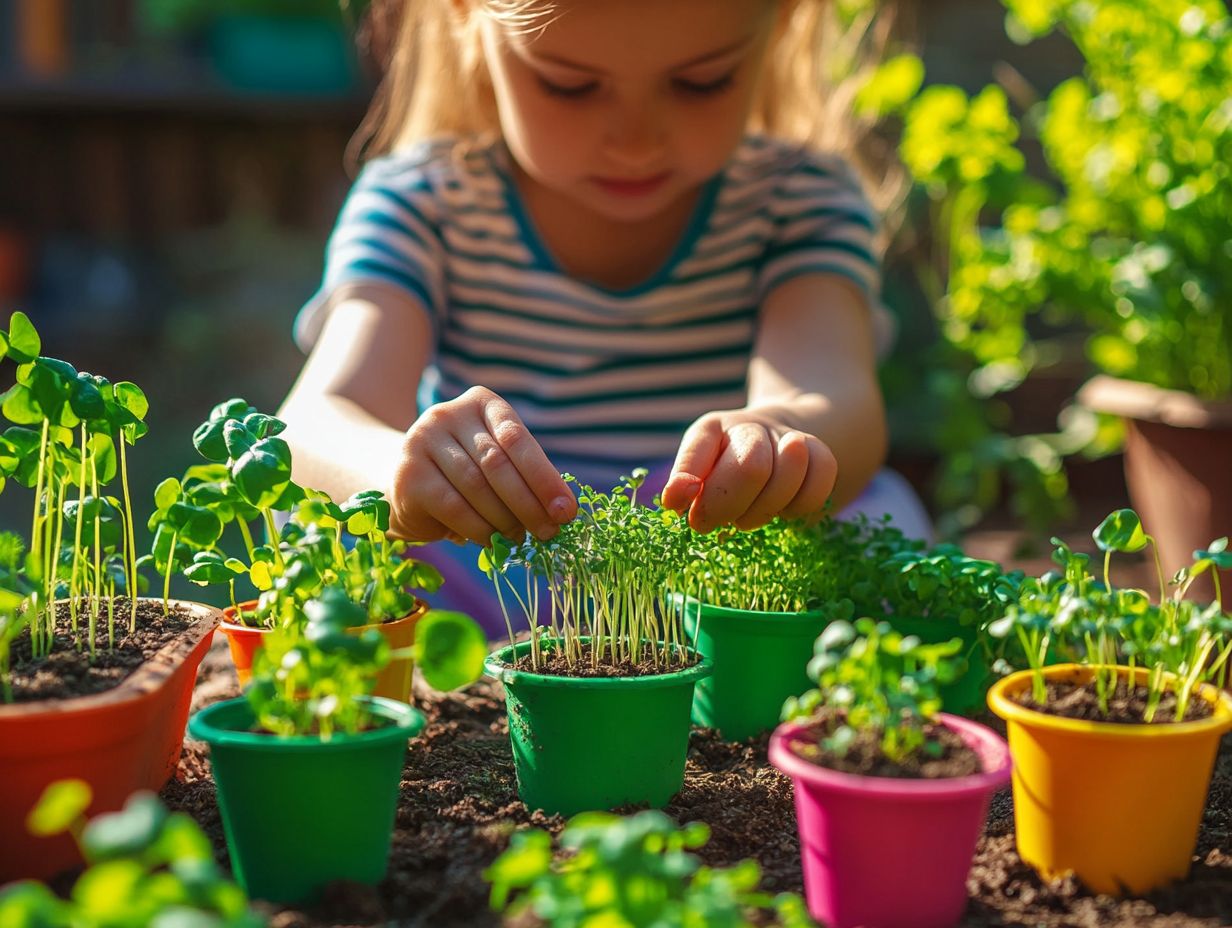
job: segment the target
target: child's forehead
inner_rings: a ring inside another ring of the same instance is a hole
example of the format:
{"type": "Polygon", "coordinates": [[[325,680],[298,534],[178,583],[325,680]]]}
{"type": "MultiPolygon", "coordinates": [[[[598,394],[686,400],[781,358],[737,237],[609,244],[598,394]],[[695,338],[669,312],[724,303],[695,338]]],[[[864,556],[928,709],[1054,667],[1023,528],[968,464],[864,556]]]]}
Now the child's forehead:
{"type": "Polygon", "coordinates": [[[533,3],[526,12],[542,10],[544,14],[531,29],[514,22],[503,25],[506,40],[526,53],[557,63],[575,64],[597,72],[611,72],[671,70],[738,51],[757,40],[768,27],[779,0],[562,0],[556,3],[533,3]]]}

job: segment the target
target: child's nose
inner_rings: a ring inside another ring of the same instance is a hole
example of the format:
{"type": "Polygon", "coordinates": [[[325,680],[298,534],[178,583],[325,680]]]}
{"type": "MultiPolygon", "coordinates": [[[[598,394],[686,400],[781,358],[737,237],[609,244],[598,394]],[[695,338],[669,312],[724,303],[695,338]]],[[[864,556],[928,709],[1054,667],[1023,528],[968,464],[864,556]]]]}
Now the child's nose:
{"type": "Polygon", "coordinates": [[[624,106],[619,109],[611,126],[606,145],[607,153],[617,165],[632,171],[659,167],[665,144],[665,130],[657,107],[643,103],[633,106],[624,106]]]}

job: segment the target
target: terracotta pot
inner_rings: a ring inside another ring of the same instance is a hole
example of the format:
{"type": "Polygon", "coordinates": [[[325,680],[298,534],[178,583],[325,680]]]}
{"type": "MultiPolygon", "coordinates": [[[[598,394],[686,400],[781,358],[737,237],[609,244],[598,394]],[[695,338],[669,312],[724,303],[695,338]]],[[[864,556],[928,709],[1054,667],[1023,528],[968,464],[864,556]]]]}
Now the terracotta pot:
{"type": "MultiPolygon", "coordinates": [[[[220,627],[226,637],[241,687],[247,686],[251,678],[253,660],[270,630],[265,628],[255,628],[235,623],[235,607],[228,607],[223,612],[223,621],[220,627]]],[[[414,669],[414,659],[408,656],[393,659],[380,673],[372,695],[409,703],[414,669]]],[[[416,625],[428,610],[428,604],[418,601],[413,613],[395,621],[360,627],[352,630],[355,635],[374,628],[381,632],[395,651],[410,648],[414,643],[416,625]]],[[[256,600],[239,604],[241,610],[255,608],[256,600]]]]}
{"type": "Polygon", "coordinates": [[[27,833],[24,821],[47,785],[58,779],[78,778],[90,783],[94,798],[88,815],[118,810],[131,793],[139,789],[159,790],[166,784],[178,763],[196,673],[222,615],[217,609],[197,603],[178,602],[174,605],[189,611],[198,621],[114,688],[94,695],[0,706],[0,883],[19,878],[45,879],[81,861],[71,838],[35,838],[27,833]]]}
{"type": "MultiPolygon", "coordinates": [[[[1084,386],[1078,397],[1082,404],[1098,411],[1121,415],[1126,419],[1127,431],[1124,466],[1131,503],[1142,519],[1144,528],[1156,538],[1166,578],[1193,561],[1193,551],[1204,548],[1214,539],[1232,534],[1232,495],[1226,485],[1232,454],[1232,402],[1204,402],[1186,393],[1165,390],[1145,384],[1099,376],[1084,386]]],[[[1207,576],[1195,583],[1192,596],[1199,600],[1213,598],[1213,586],[1207,576]]]]}

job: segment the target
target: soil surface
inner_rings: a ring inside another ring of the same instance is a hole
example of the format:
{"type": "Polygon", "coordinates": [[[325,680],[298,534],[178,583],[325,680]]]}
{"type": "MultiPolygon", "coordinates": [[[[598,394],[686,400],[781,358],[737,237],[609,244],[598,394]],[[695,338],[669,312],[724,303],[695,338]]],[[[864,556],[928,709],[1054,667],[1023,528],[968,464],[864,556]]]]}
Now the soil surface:
{"type": "Polygon", "coordinates": [[[610,657],[610,651],[605,648],[601,650],[597,665],[593,664],[592,647],[584,642],[581,646],[581,661],[572,667],[564,655],[555,650],[543,655],[538,668],[534,667],[529,656],[520,657],[514,664],[516,669],[524,672],[575,678],[589,678],[634,677],[658,675],[686,668],[696,663],[691,653],[688,655],[689,663],[679,664],[674,656],[672,666],[656,665],[648,650],[640,662],[632,665],[628,663],[615,664],[610,657]]]}
{"type": "MultiPolygon", "coordinates": [[[[507,845],[511,830],[528,824],[558,832],[563,820],[527,812],[518,800],[500,686],[485,680],[460,694],[445,696],[417,693],[418,704],[429,720],[423,735],[412,742],[404,772],[388,877],[375,888],[342,883],[330,887],[322,904],[309,912],[257,904],[274,928],[321,928],[325,926],[398,926],[402,928],[482,928],[501,924],[489,910],[482,872],[507,845]]],[[[1009,791],[996,794],[968,881],[970,901],[961,926],[1029,926],[1033,928],[1216,928],[1232,926],[1232,743],[1225,743],[1212,786],[1189,879],[1147,897],[1123,899],[1092,895],[1072,879],[1044,882],[1019,860],[1014,848],[1012,806],[1009,791]]],[[[751,856],[761,863],[764,888],[801,893],[800,859],[790,781],[766,762],[767,737],[740,744],[723,743],[710,731],[696,729],[692,732],[684,788],[666,810],[679,821],[705,820],[713,830],[710,843],[699,852],[711,865],[726,866],[751,856]]],[[[223,864],[227,857],[205,746],[188,741],[176,778],[162,791],[170,806],[190,812],[206,829],[223,864]]],[[[239,694],[225,651],[215,648],[205,661],[193,699],[197,706],[239,694]]]]}
{"type": "MultiPolygon", "coordinates": [[[[1048,683],[1046,687],[1047,697],[1042,707],[1032,699],[1030,689],[1015,695],[1015,701],[1026,707],[1047,714],[1080,720],[1124,724],[1143,724],[1148,703],[1148,689],[1144,686],[1133,687],[1132,693],[1124,683],[1119,683],[1109,700],[1107,716],[1101,712],[1096,688],[1093,682],[1081,686],[1065,683],[1048,683]]],[[[1162,696],[1151,724],[1166,724],[1174,722],[1177,703],[1176,693],[1166,692],[1162,696]]],[[[1211,704],[1204,699],[1192,698],[1187,705],[1183,721],[1193,721],[1208,718],[1214,713],[1211,704]]]]}
{"type": "Polygon", "coordinates": [[[128,634],[131,605],[127,598],[118,598],[114,605],[115,647],[108,648],[108,610],[106,602],[101,605],[95,628],[95,656],[90,658],[88,632],[90,613],[88,605],[79,606],[77,635],[73,634],[69,607],[66,602],[58,604],[55,640],[50,654],[44,658],[32,659],[29,629],[23,630],[14,641],[11,652],[13,701],[17,703],[97,694],[117,686],[144,662],[198,621],[198,617],[172,609],[170,615],[164,615],[161,601],[139,600],[135,632],[128,634]]]}
{"type": "Polygon", "coordinates": [[[922,748],[896,761],[888,759],[883,751],[881,733],[865,729],[858,731],[845,753],[840,755],[825,745],[821,740],[829,736],[840,720],[832,719],[825,722],[827,726],[823,731],[822,722],[805,729],[805,737],[813,737],[815,741],[801,740],[791,745],[795,753],[805,760],[825,768],[851,774],[906,779],[931,779],[967,776],[981,772],[979,756],[955,733],[941,725],[927,724],[923,729],[926,744],[935,746],[930,753],[922,748]]]}

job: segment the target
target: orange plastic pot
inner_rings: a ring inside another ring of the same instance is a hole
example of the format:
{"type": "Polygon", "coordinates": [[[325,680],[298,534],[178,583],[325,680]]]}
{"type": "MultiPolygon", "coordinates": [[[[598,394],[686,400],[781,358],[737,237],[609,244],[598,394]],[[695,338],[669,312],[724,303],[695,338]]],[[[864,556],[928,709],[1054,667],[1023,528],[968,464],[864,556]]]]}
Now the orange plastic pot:
{"type": "Polygon", "coordinates": [[[178,764],[196,673],[222,615],[217,609],[188,601],[174,604],[197,618],[194,624],[112,689],[94,695],[0,706],[0,883],[22,878],[46,879],[81,862],[76,846],[69,837],[37,838],[27,834],[24,821],[47,785],[62,778],[79,778],[90,784],[94,796],[89,815],[118,810],[131,793],[139,789],[159,790],[166,784],[178,764]]]}
{"type": "MultiPolygon", "coordinates": [[[[1010,675],[992,686],[988,698],[990,709],[1008,722],[1008,739],[1014,766],[1012,777],[1017,847],[1020,857],[1048,880],[1072,872],[1096,893],[1141,894],[1188,875],[1220,737],[1232,728],[1232,696],[1205,685],[1198,695],[1213,705],[1213,715],[1205,720],[1178,723],[1130,724],[1082,721],[1046,714],[1021,705],[1013,697],[1031,688],[1030,670],[1010,675]]],[[[1064,664],[1045,668],[1045,677],[1052,682],[1083,684],[1093,678],[1090,666],[1064,664]]],[[[1135,683],[1146,683],[1148,671],[1135,668],[1135,683]]],[[[1130,669],[1117,668],[1123,678],[1130,669]]]]}
{"type": "MultiPolygon", "coordinates": [[[[220,627],[226,637],[241,687],[247,686],[251,678],[253,660],[269,629],[249,627],[235,622],[235,607],[229,607],[223,611],[224,619],[220,627]]],[[[372,695],[409,703],[414,667],[413,658],[408,655],[394,658],[380,673],[372,695]]],[[[427,604],[417,600],[416,608],[407,616],[392,622],[359,627],[352,630],[355,635],[374,628],[381,632],[395,652],[411,648],[414,643],[416,626],[428,609],[427,604]]],[[[254,609],[257,601],[249,601],[238,606],[242,610],[254,609]]]]}

